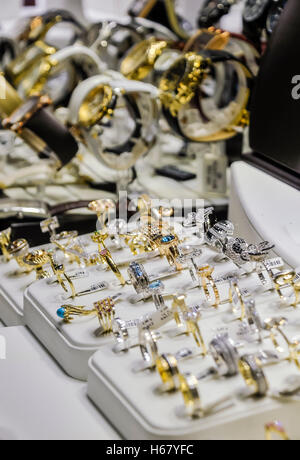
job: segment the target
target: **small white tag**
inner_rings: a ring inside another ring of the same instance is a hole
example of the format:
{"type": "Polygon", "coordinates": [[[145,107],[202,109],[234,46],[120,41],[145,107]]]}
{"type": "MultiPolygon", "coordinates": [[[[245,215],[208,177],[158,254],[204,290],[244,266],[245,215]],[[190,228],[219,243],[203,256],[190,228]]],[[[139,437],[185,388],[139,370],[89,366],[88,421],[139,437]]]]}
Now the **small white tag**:
{"type": "Polygon", "coordinates": [[[300,282],[300,268],[299,266],[296,270],[296,277],[294,281],[296,283],[300,282]]]}
{"type": "Polygon", "coordinates": [[[89,289],[87,290],[91,293],[103,290],[107,288],[108,286],[109,285],[105,282],[101,282],[99,283],[98,283],[91,285],[89,289]]]}
{"type": "Polygon", "coordinates": [[[276,258],[268,259],[264,262],[265,267],[269,270],[282,268],[284,265],[283,259],[279,257],[276,258]]]}
{"type": "Polygon", "coordinates": [[[132,320],[126,322],[126,326],[129,330],[129,328],[134,328],[139,327],[142,329],[158,329],[169,322],[174,318],[173,312],[167,307],[165,307],[160,310],[154,312],[150,314],[144,316],[138,319],[132,320]]]}

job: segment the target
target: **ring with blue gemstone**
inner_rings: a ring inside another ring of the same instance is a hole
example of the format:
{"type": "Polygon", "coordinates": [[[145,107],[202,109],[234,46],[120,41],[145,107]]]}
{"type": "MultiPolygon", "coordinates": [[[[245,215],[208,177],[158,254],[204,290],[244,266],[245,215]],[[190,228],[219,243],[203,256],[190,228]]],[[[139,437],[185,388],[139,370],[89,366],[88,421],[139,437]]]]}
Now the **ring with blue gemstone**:
{"type": "Polygon", "coordinates": [[[161,255],[166,257],[168,262],[171,266],[176,266],[176,269],[179,271],[183,269],[182,265],[179,263],[178,259],[180,255],[180,253],[178,247],[179,241],[177,236],[172,234],[168,234],[170,235],[161,236],[161,238],[156,241],[157,246],[160,251],[161,255]]]}
{"type": "Polygon", "coordinates": [[[64,322],[69,323],[74,320],[74,317],[81,317],[85,316],[96,315],[96,311],[95,309],[89,310],[85,308],[87,307],[81,306],[67,305],[63,305],[56,312],[58,317],[64,321],[64,322]]]}
{"type": "Polygon", "coordinates": [[[157,280],[149,284],[147,288],[147,294],[152,296],[156,309],[158,310],[162,309],[165,305],[164,300],[162,295],[165,289],[164,285],[161,281],[157,280]]]}
{"type": "Polygon", "coordinates": [[[128,272],[131,282],[138,295],[146,290],[148,286],[150,281],[145,269],[143,265],[135,262],[132,262],[129,267],[128,272]]]}

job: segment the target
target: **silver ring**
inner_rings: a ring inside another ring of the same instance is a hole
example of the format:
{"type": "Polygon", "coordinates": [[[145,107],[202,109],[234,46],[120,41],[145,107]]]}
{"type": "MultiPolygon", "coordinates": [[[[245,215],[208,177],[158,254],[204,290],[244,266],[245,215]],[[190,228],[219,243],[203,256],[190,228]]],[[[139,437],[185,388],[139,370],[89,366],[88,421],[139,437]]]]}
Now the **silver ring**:
{"type": "Polygon", "coordinates": [[[148,295],[152,296],[153,300],[154,303],[157,310],[160,310],[165,307],[165,306],[164,300],[162,294],[164,292],[165,288],[164,284],[160,281],[159,280],[157,281],[151,282],[148,286],[146,291],[148,295]]]}
{"type": "Polygon", "coordinates": [[[218,335],[211,341],[209,346],[211,354],[217,366],[219,375],[226,377],[236,376],[239,372],[238,365],[239,358],[239,354],[233,342],[229,337],[227,333],[218,335]]]}
{"type": "Polygon", "coordinates": [[[255,393],[258,396],[266,396],[267,393],[269,389],[269,386],[265,375],[261,365],[259,365],[258,358],[254,355],[244,355],[241,359],[242,362],[249,366],[250,373],[252,378],[255,382],[256,386],[255,393]]]}
{"type": "Polygon", "coordinates": [[[129,276],[133,286],[137,293],[138,295],[146,290],[147,290],[150,281],[145,269],[143,265],[135,262],[134,262],[130,264],[128,271],[129,276]]]}
{"type": "Polygon", "coordinates": [[[119,318],[115,318],[113,321],[112,326],[112,331],[117,343],[123,345],[124,349],[128,349],[129,347],[129,333],[125,321],[119,318]]]}
{"type": "Polygon", "coordinates": [[[139,341],[140,349],[143,359],[149,366],[150,367],[154,367],[158,356],[158,349],[156,335],[153,330],[147,329],[139,329],[139,341]]]}

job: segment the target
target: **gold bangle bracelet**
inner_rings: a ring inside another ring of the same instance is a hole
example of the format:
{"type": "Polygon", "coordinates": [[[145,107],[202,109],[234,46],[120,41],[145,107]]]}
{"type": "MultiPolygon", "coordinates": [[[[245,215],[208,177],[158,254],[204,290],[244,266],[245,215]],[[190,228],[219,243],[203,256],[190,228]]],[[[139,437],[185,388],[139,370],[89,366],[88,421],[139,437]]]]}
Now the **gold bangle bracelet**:
{"type": "Polygon", "coordinates": [[[165,4],[167,12],[168,17],[173,31],[183,40],[188,40],[189,36],[185,30],[179,25],[178,19],[175,11],[174,0],[165,0],[165,4]]]}
{"type": "Polygon", "coordinates": [[[11,228],[7,228],[9,229],[4,230],[1,232],[0,233],[0,245],[2,253],[3,256],[5,261],[7,262],[11,259],[11,255],[8,250],[9,245],[11,241],[11,228]]]}
{"type": "Polygon", "coordinates": [[[121,64],[121,73],[127,78],[131,80],[136,80],[140,81],[145,79],[149,74],[153,68],[157,59],[161,56],[162,52],[168,47],[168,42],[163,40],[158,40],[155,38],[150,38],[139,43],[134,46],[130,51],[121,64]]]}
{"type": "Polygon", "coordinates": [[[275,422],[269,423],[265,425],[265,438],[268,442],[273,440],[273,436],[274,434],[279,436],[282,440],[286,441],[290,441],[290,439],[282,424],[280,422],[276,421],[275,422]]]}

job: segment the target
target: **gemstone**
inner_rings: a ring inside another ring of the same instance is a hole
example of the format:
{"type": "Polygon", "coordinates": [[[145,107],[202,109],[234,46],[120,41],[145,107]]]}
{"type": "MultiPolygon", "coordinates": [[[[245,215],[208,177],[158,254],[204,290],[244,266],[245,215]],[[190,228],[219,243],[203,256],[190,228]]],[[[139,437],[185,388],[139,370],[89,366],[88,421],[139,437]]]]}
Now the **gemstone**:
{"type": "Polygon", "coordinates": [[[173,235],[170,235],[163,237],[161,240],[162,243],[165,244],[169,243],[175,240],[175,237],[173,235]]]}
{"type": "Polygon", "coordinates": [[[161,281],[156,281],[154,282],[149,285],[149,289],[153,290],[156,289],[162,288],[163,285],[161,281]]]}
{"type": "Polygon", "coordinates": [[[57,310],[57,316],[61,318],[61,319],[65,319],[66,310],[65,308],[61,308],[57,310]]]}

